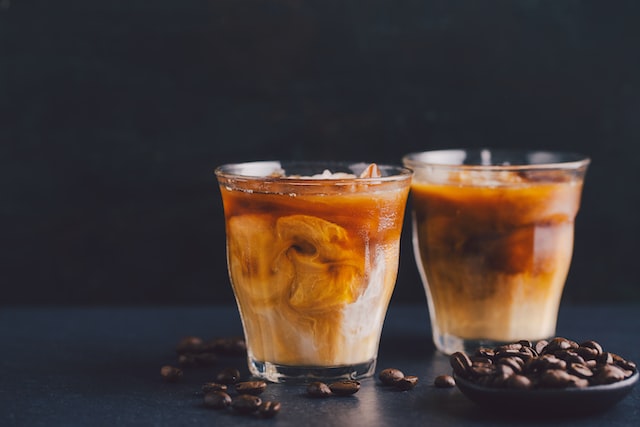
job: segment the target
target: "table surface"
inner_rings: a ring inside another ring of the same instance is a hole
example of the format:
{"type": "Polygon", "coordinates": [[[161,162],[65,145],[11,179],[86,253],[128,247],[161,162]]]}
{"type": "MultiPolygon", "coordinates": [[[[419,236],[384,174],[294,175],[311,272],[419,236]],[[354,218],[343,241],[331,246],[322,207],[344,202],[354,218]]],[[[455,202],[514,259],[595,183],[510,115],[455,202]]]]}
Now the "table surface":
{"type": "MultiPolygon", "coordinates": [[[[421,378],[418,386],[411,391],[398,392],[379,386],[374,378],[363,380],[361,390],[354,396],[343,398],[311,399],[306,396],[304,386],[271,384],[262,397],[282,402],[282,411],[274,419],[261,419],[203,408],[198,393],[201,383],[212,380],[219,366],[186,370],[180,383],[165,383],[158,374],[163,364],[176,364],[175,345],[182,336],[195,335],[208,339],[241,334],[241,325],[235,307],[55,307],[0,307],[0,338],[2,353],[0,360],[0,426],[104,426],[261,425],[294,426],[462,425],[477,426],[522,424],[527,425],[624,426],[635,425],[640,416],[640,387],[636,387],[625,399],[606,411],[577,418],[538,419],[523,413],[515,418],[486,410],[465,398],[458,389],[438,389],[433,386],[434,376],[451,372],[447,357],[437,352],[431,342],[427,308],[422,306],[397,306],[392,303],[386,321],[381,341],[377,372],[386,367],[395,367],[421,378]]],[[[640,305],[566,306],[561,309],[557,334],[576,340],[596,339],[607,349],[631,360],[640,361],[640,305]]],[[[236,366],[246,375],[246,362],[240,358],[222,362],[236,366]]]]}

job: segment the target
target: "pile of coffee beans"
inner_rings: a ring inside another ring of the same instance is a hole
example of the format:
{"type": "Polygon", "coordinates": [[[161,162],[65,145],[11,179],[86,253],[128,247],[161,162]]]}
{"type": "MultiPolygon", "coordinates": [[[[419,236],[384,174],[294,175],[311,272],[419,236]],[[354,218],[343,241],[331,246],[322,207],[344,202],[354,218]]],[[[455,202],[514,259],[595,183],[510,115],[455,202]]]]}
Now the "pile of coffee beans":
{"type": "Polygon", "coordinates": [[[379,372],[378,377],[382,384],[382,385],[387,386],[393,387],[401,391],[405,391],[413,389],[417,384],[419,380],[417,376],[411,375],[405,375],[401,370],[394,368],[386,368],[379,372]]]}
{"type": "Polygon", "coordinates": [[[610,352],[605,351],[599,343],[591,340],[580,343],[561,337],[557,337],[548,341],[542,340],[535,343],[520,341],[492,348],[478,348],[472,356],[460,351],[450,355],[450,363],[456,376],[467,380],[481,386],[496,388],[527,389],[546,389],[579,388],[618,382],[630,377],[637,371],[636,364],[610,352]]]}
{"type": "Polygon", "coordinates": [[[324,398],[334,396],[349,396],[358,392],[361,385],[359,381],[350,379],[345,379],[333,382],[329,384],[319,381],[315,381],[308,384],[306,390],[308,396],[316,398],[324,398]]]}

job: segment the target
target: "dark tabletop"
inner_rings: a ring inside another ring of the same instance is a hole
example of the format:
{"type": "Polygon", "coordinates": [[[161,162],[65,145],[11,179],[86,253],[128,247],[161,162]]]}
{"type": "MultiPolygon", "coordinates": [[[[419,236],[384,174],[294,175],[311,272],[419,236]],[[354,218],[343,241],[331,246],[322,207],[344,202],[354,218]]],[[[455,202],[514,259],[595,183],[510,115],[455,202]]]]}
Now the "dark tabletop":
{"type": "MultiPolygon", "coordinates": [[[[215,367],[186,370],[180,383],[165,383],[158,374],[162,365],[176,363],[175,345],[182,336],[197,335],[207,339],[242,334],[236,307],[198,307],[0,308],[0,340],[2,347],[0,362],[0,425],[19,426],[152,425],[156,426],[205,425],[280,425],[284,426],[381,425],[511,425],[515,423],[530,425],[622,426],[635,425],[640,415],[640,387],[636,387],[625,399],[606,411],[577,418],[531,419],[527,413],[514,417],[483,409],[463,396],[458,389],[439,389],[432,386],[435,375],[451,372],[447,357],[435,351],[430,338],[427,307],[392,304],[385,324],[376,372],[386,367],[396,367],[421,379],[416,388],[406,392],[397,392],[380,386],[375,379],[362,380],[362,389],[353,397],[316,400],[306,397],[304,386],[271,384],[263,395],[265,399],[281,401],[282,409],[276,418],[267,420],[235,415],[230,411],[216,411],[203,408],[198,393],[201,383],[212,379],[215,371],[225,365],[236,365],[247,373],[244,359],[224,359],[215,367]]],[[[640,360],[640,307],[636,305],[610,306],[564,306],[560,314],[558,334],[576,340],[596,339],[607,349],[634,361],[640,360]]]]}

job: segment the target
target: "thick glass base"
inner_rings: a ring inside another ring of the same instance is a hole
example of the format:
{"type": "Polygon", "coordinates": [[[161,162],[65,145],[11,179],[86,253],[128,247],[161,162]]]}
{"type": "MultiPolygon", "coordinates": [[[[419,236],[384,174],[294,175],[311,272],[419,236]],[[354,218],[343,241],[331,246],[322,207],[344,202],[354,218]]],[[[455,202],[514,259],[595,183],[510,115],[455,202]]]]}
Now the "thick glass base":
{"type": "Polygon", "coordinates": [[[291,366],[259,361],[249,358],[248,362],[250,371],[253,376],[277,383],[306,383],[314,381],[333,381],[343,379],[359,379],[369,377],[373,375],[376,364],[375,358],[363,363],[351,365],[345,365],[325,367],[311,366],[291,366]]]}

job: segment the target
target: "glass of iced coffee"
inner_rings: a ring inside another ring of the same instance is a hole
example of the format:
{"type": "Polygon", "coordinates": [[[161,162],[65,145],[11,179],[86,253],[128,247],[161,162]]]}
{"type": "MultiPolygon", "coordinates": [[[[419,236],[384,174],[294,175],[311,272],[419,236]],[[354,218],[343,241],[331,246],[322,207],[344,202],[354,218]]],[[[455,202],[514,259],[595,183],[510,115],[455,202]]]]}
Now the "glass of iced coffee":
{"type": "Polygon", "coordinates": [[[412,173],[409,169],[397,166],[366,164],[267,161],[224,165],[216,169],[225,214],[228,270],[242,321],[247,345],[249,369],[252,375],[274,382],[308,381],[317,379],[358,378],[369,376],[374,372],[382,326],[395,284],[399,258],[399,242],[412,173]]]}
{"type": "Polygon", "coordinates": [[[579,208],[584,178],[590,159],[578,154],[547,152],[529,152],[480,149],[476,150],[443,150],[408,154],[403,159],[404,165],[414,170],[411,193],[414,253],[427,296],[434,342],[437,348],[448,355],[456,351],[472,351],[480,346],[493,346],[508,342],[543,339],[554,336],[559,305],[572,257],[574,237],[574,220],[579,208]]]}

